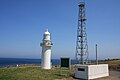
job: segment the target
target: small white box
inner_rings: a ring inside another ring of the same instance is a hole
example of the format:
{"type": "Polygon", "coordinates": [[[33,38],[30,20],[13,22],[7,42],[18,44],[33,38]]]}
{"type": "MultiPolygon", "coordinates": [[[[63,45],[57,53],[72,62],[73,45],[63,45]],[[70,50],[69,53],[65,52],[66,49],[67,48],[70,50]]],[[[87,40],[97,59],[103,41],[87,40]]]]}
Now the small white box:
{"type": "Polygon", "coordinates": [[[104,64],[92,65],[83,65],[77,64],[75,67],[75,76],[76,78],[85,79],[89,79],[87,80],[92,79],[103,77],[109,76],[108,64],[104,64]]]}

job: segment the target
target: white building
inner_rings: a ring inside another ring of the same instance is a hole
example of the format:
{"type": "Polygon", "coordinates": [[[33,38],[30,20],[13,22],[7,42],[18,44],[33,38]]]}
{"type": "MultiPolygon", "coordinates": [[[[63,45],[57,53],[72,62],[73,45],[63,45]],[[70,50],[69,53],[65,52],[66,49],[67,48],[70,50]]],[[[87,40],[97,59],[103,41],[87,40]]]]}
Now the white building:
{"type": "Polygon", "coordinates": [[[41,67],[44,69],[51,69],[51,50],[52,44],[50,36],[50,34],[47,29],[45,33],[44,31],[42,43],[39,45],[42,47],[42,51],[41,62],[41,67]]]}
{"type": "Polygon", "coordinates": [[[81,65],[79,64],[75,66],[75,77],[78,78],[87,80],[99,78],[109,76],[108,64],[104,64],[92,65],[81,65]]]}

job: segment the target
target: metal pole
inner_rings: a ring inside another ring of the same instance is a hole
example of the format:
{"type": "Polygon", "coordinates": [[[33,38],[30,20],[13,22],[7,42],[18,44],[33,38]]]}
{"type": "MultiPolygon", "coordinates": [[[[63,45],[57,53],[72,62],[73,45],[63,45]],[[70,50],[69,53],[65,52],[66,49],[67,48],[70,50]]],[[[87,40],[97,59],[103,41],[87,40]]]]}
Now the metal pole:
{"type": "Polygon", "coordinates": [[[97,43],[96,45],[96,64],[98,64],[98,59],[97,48],[97,43]]]}

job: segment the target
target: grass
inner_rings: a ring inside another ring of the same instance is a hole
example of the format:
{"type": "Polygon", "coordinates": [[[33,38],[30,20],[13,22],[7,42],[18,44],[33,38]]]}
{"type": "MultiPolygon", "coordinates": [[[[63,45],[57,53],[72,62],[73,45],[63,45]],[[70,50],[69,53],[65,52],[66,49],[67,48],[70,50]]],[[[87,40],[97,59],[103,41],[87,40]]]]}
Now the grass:
{"type": "MultiPolygon", "coordinates": [[[[60,70],[58,69],[44,70],[39,67],[21,67],[19,68],[15,67],[11,67],[9,68],[0,68],[0,80],[49,80],[62,79],[68,77],[65,75],[60,75],[60,70]]],[[[62,71],[62,72],[67,74],[68,72],[68,70],[64,70],[66,71],[62,71]]],[[[73,74],[73,70],[72,72],[71,70],[70,75],[73,74]]]]}
{"type": "MultiPolygon", "coordinates": [[[[69,77],[68,75],[67,75],[69,71],[70,70],[62,70],[62,74],[67,74],[65,75],[60,75],[60,71],[59,66],[53,66],[53,69],[49,70],[45,70],[40,68],[41,67],[34,66],[30,67],[28,66],[18,67],[20,68],[14,67],[8,67],[8,68],[6,67],[0,68],[0,80],[60,80],[58,79],[67,80],[71,80],[75,79],[73,78],[72,77],[74,73],[73,69],[74,65],[72,65],[72,71],[71,69],[69,77]]],[[[110,61],[101,61],[98,63],[102,64],[106,63],[109,64],[110,71],[111,70],[115,70],[120,71],[120,60],[112,60],[110,61]]],[[[96,63],[91,63],[94,64],[96,63]]]]}

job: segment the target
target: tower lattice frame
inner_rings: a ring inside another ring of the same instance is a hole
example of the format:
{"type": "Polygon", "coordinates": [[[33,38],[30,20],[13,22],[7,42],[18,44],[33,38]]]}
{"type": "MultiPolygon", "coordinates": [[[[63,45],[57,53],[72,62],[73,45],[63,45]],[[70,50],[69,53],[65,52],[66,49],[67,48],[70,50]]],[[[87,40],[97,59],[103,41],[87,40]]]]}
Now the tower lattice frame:
{"type": "Polygon", "coordinates": [[[81,64],[86,64],[84,63],[88,61],[88,48],[87,39],[86,26],[86,22],[85,9],[85,2],[80,2],[79,6],[78,4],[79,8],[78,19],[78,23],[77,27],[78,25],[77,34],[76,48],[76,55],[75,55],[77,62],[81,64]]]}

